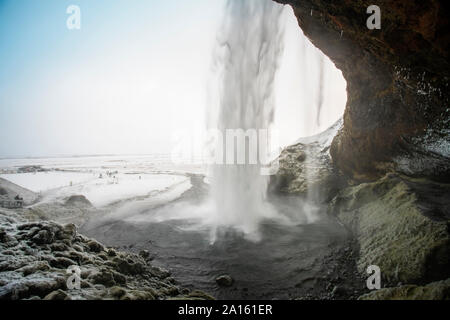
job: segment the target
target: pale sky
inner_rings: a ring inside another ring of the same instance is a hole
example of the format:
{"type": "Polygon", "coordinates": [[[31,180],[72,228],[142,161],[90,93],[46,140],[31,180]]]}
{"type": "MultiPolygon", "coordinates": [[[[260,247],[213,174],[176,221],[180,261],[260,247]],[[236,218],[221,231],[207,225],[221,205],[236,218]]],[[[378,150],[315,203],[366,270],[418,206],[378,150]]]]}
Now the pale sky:
{"type": "MultiPolygon", "coordinates": [[[[203,125],[207,106],[207,91],[213,45],[224,10],[224,0],[73,0],[69,1],[39,0],[2,0],[0,7],[0,157],[96,154],[133,154],[170,153],[173,130],[193,130],[203,125]],[[81,8],[81,30],[68,30],[66,26],[66,8],[73,3],[81,8]]],[[[343,113],[346,99],[345,84],[341,74],[326,57],[325,62],[325,99],[319,127],[315,125],[315,105],[318,80],[318,50],[306,41],[289,7],[285,15],[287,25],[285,50],[276,83],[276,123],[282,144],[287,145],[300,137],[316,133],[327,128],[343,113]]]]}

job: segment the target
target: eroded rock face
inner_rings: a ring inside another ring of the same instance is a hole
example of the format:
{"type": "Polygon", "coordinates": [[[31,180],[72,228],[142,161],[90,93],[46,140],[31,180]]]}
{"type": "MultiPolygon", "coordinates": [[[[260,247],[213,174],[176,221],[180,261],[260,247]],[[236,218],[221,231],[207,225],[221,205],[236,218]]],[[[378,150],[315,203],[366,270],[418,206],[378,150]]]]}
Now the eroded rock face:
{"type": "MultiPolygon", "coordinates": [[[[448,204],[435,202],[435,208],[424,208],[421,204],[420,197],[416,190],[421,189],[420,194],[433,193],[434,188],[433,183],[425,181],[412,181],[407,178],[394,175],[389,175],[373,183],[364,183],[342,190],[339,194],[330,204],[331,211],[346,225],[352,229],[360,246],[360,252],[357,264],[358,269],[361,273],[365,273],[367,267],[371,265],[380,266],[383,286],[395,286],[400,283],[405,284],[422,284],[432,281],[442,280],[450,277],[450,237],[447,217],[441,214],[432,216],[432,212],[441,210],[445,211],[448,204]]],[[[440,185],[440,193],[445,197],[450,197],[450,185],[440,185]]]]}
{"type": "Polygon", "coordinates": [[[450,180],[449,167],[450,140],[449,135],[450,116],[448,83],[450,72],[448,52],[450,40],[448,29],[449,6],[447,2],[435,0],[414,1],[404,0],[381,0],[376,3],[381,8],[381,30],[369,30],[366,26],[367,8],[373,2],[345,0],[336,2],[321,0],[275,0],[279,2],[292,5],[300,26],[307,37],[332,60],[342,72],[347,82],[348,100],[344,117],[344,126],[333,142],[331,150],[332,157],[340,170],[359,180],[378,178],[388,171],[395,170],[418,176],[423,175],[446,181],[450,180]]]}
{"type": "Polygon", "coordinates": [[[178,287],[168,271],[152,266],[145,258],[135,254],[118,251],[112,248],[107,248],[98,242],[78,234],[74,224],[61,225],[51,221],[28,221],[13,212],[5,211],[0,211],[0,299],[57,299],[61,300],[78,299],[120,299],[124,300],[145,299],[206,299],[211,297],[203,293],[189,290],[178,287]],[[67,283],[72,273],[67,270],[74,266],[80,269],[80,288],[70,289],[67,283]]]}
{"type": "Polygon", "coordinates": [[[335,196],[344,180],[334,167],[330,154],[330,148],[333,138],[342,127],[342,119],[340,119],[327,130],[317,135],[305,138],[299,139],[296,144],[287,147],[283,149],[278,159],[279,168],[275,175],[271,176],[269,187],[270,192],[280,192],[284,193],[295,194],[306,197],[315,202],[328,202],[335,196]]]}

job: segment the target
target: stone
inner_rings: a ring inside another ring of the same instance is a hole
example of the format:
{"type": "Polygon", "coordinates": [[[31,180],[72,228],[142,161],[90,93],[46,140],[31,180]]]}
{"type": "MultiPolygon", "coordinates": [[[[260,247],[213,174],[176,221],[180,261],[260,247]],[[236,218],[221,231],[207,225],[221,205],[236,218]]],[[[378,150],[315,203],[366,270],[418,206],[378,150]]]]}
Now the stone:
{"type": "Polygon", "coordinates": [[[113,271],[111,271],[113,275],[114,281],[119,284],[121,285],[125,285],[127,281],[127,280],[126,276],[120,273],[113,271]]]}
{"type": "Polygon", "coordinates": [[[120,300],[147,300],[145,294],[141,294],[140,292],[136,291],[132,293],[130,292],[128,292],[121,297],[120,300]]]}
{"type": "Polygon", "coordinates": [[[17,269],[17,272],[22,272],[24,276],[31,275],[29,274],[35,273],[38,271],[45,271],[50,270],[50,266],[48,262],[46,261],[38,261],[34,262],[21,268],[17,269]]]}
{"type": "Polygon", "coordinates": [[[116,286],[112,287],[111,287],[109,292],[111,293],[109,294],[116,298],[119,298],[125,295],[127,292],[124,288],[116,286]]]}
{"type": "Polygon", "coordinates": [[[68,294],[62,290],[60,289],[50,293],[44,297],[44,300],[71,300],[68,294]]]}
{"type": "Polygon", "coordinates": [[[76,262],[68,258],[62,257],[58,257],[54,259],[50,262],[50,264],[51,266],[57,268],[65,269],[69,267],[74,265],[78,265],[76,262]]]}
{"type": "Polygon", "coordinates": [[[233,278],[229,275],[219,275],[215,280],[218,285],[224,287],[228,287],[232,286],[234,282],[233,278]]]}
{"type": "Polygon", "coordinates": [[[116,284],[113,273],[111,271],[102,268],[99,271],[92,274],[88,277],[88,280],[95,284],[101,284],[107,287],[110,287],[115,285],[116,284]]]}
{"type": "Polygon", "coordinates": [[[37,234],[33,236],[32,240],[37,244],[47,244],[52,243],[54,238],[54,234],[48,230],[46,230],[44,229],[37,232],[37,234]]]}
{"type": "Polygon", "coordinates": [[[141,250],[139,253],[139,255],[145,259],[148,259],[150,255],[149,251],[147,250],[141,250]]]}
{"type": "Polygon", "coordinates": [[[103,245],[98,242],[94,240],[89,240],[91,241],[88,241],[87,245],[90,251],[98,253],[104,250],[104,249],[103,245]]]}
{"type": "Polygon", "coordinates": [[[308,197],[318,202],[328,202],[336,195],[339,189],[343,184],[343,177],[336,170],[333,164],[329,151],[332,140],[335,135],[342,126],[342,118],[325,131],[315,136],[299,139],[296,144],[289,146],[281,151],[278,161],[278,169],[275,175],[270,176],[269,191],[278,193],[299,195],[304,197],[308,197]]]}
{"type": "Polygon", "coordinates": [[[123,258],[115,257],[113,261],[115,264],[118,271],[122,273],[127,274],[133,275],[141,273],[144,269],[144,266],[142,262],[136,259],[133,259],[131,255],[130,255],[124,259],[123,258]]]}
{"type": "Polygon", "coordinates": [[[70,224],[66,224],[63,228],[62,232],[59,233],[60,238],[63,239],[67,239],[71,241],[75,238],[77,232],[77,228],[75,224],[71,223],[70,224]]]}
{"type": "Polygon", "coordinates": [[[68,246],[61,242],[57,242],[59,243],[54,243],[50,245],[50,249],[53,251],[59,251],[63,252],[67,250],[68,248],[68,246]]]}
{"type": "Polygon", "coordinates": [[[363,295],[358,298],[360,300],[450,300],[450,279],[441,281],[433,282],[423,286],[413,285],[405,285],[397,287],[389,288],[383,288],[379,290],[375,290],[367,294],[363,295]]]}

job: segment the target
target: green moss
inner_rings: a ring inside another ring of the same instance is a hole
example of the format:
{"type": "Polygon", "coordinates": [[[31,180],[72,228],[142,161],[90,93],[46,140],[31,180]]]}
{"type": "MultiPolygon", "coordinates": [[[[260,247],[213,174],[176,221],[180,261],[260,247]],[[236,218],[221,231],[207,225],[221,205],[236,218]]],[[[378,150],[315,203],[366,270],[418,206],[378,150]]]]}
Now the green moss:
{"type": "Polygon", "coordinates": [[[374,291],[368,294],[363,295],[358,299],[363,300],[450,300],[450,278],[444,281],[440,281],[431,283],[424,286],[408,285],[392,288],[387,288],[374,291]]]}
{"type": "Polygon", "coordinates": [[[360,256],[357,264],[359,272],[364,273],[368,265],[376,265],[380,267],[383,279],[391,284],[404,283],[422,283],[429,280],[440,280],[438,279],[428,279],[434,268],[441,270],[443,264],[448,265],[448,251],[444,249],[449,247],[450,242],[446,221],[434,221],[423,215],[417,203],[416,196],[401,179],[388,176],[376,182],[363,184],[343,190],[333,203],[333,209],[341,221],[353,230],[360,244],[360,256]]]}

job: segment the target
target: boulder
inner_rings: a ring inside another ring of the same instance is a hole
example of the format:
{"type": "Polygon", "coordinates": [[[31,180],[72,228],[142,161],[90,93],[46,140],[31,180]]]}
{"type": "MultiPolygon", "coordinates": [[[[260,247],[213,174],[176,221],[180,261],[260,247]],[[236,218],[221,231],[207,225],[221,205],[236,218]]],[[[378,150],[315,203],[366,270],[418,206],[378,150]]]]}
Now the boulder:
{"type": "Polygon", "coordinates": [[[136,258],[138,257],[135,256],[127,255],[124,257],[115,257],[114,256],[113,261],[116,267],[116,270],[122,273],[131,275],[135,275],[141,273],[145,268],[145,262],[142,260],[136,258]]]}
{"type": "Polygon", "coordinates": [[[234,281],[234,279],[229,275],[219,275],[215,280],[218,285],[224,287],[229,287],[233,285],[234,281]]]}
{"type": "Polygon", "coordinates": [[[88,277],[88,280],[94,284],[101,284],[107,287],[110,287],[115,285],[116,284],[113,273],[109,270],[105,268],[101,268],[100,270],[92,274],[88,277]]]}
{"type": "Polygon", "coordinates": [[[275,175],[271,176],[269,187],[270,192],[277,192],[300,195],[316,202],[328,202],[334,197],[345,179],[337,172],[334,166],[329,152],[331,143],[333,138],[337,132],[342,126],[342,119],[340,119],[327,130],[317,135],[305,138],[299,139],[296,144],[287,147],[283,149],[278,159],[279,168],[275,175]]]}
{"type": "Polygon", "coordinates": [[[90,251],[93,252],[98,253],[105,250],[104,246],[98,242],[94,240],[89,240],[87,243],[87,245],[90,251]]]}

